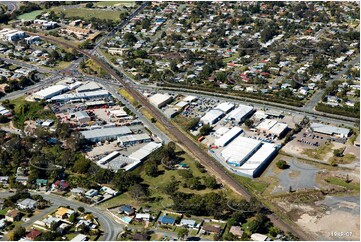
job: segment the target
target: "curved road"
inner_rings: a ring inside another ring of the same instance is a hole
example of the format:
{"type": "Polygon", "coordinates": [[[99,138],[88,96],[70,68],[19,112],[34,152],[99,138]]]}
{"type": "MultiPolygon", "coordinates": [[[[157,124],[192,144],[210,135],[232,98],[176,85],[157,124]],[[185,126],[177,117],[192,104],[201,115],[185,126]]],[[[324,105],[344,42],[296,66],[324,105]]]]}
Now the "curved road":
{"type": "MultiPolygon", "coordinates": [[[[104,233],[99,240],[106,241],[115,241],[119,233],[123,230],[121,225],[115,222],[113,218],[107,212],[91,206],[86,206],[86,204],[73,200],[68,199],[57,195],[52,194],[48,194],[36,192],[31,192],[29,193],[34,194],[41,195],[45,200],[49,200],[52,204],[51,208],[52,207],[65,206],[69,206],[76,210],[79,207],[84,207],[86,212],[87,211],[91,212],[98,220],[101,226],[104,233]]],[[[7,198],[15,193],[4,192],[0,192],[0,198],[7,198]]]]}
{"type": "MultiPolygon", "coordinates": [[[[68,43],[55,38],[37,33],[37,35],[47,40],[73,49],[90,58],[101,67],[118,82],[122,84],[125,90],[131,95],[144,107],[148,110],[153,117],[157,119],[159,123],[163,125],[168,133],[172,134],[174,141],[195,157],[202,164],[225,184],[226,184],[233,190],[244,197],[244,198],[249,201],[253,195],[245,189],[242,185],[226,172],[222,166],[212,158],[181,131],[168,120],[164,118],[163,114],[159,110],[149,103],[146,97],[121,78],[109,65],[99,58],[88,52],[80,49],[68,43]]],[[[302,240],[315,240],[312,236],[303,232],[303,231],[299,229],[297,225],[288,221],[287,222],[281,219],[277,214],[273,213],[268,216],[274,224],[283,230],[290,231],[302,240]]],[[[28,34],[33,35],[35,34],[28,31],[28,34]]]]}

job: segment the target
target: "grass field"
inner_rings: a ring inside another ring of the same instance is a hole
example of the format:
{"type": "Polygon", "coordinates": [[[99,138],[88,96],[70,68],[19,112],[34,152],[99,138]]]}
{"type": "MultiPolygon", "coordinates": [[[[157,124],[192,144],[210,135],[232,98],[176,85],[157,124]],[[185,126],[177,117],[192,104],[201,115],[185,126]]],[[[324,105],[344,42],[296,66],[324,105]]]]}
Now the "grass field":
{"type": "Polygon", "coordinates": [[[123,88],[122,87],[119,91],[120,96],[121,95],[130,102],[133,106],[137,107],[140,104],[132,97],[134,96],[132,96],[123,88]]]}
{"type": "Polygon", "coordinates": [[[359,192],[360,190],[360,185],[359,183],[355,183],[351,182],[347,183],[344,179],[333,177],[329,177],[324,180],[330,184],[331,184],[344,187],[348,189],[352,190],[356,192],[359,192]]]}
{"type": "Polygon", "coordinates": [[[37,10],[35,11],[34,11],[27,13],[21,15],[17,17],[17,19],[22,20],[22,19],[25,20],[33,20],[37,17],[36,16],[40,15],[43,11],[44,10],[37,10]]]}
{"type": "Polygon", "coordinates": [[[98,7],[105,6],[125,6],[130,7],[128,6],[133,6],[135,2],[133,1],[102,1],[94,3],[95,6],[100,6],[98,7]]]}
{"type": "Polygon", "coordinates": [[[0,211],[0,215],[5,216],[5,215],[9,209],[10,208],[6,208],[1,210],[0,211]]]}
{"type": "Polygon", "coordinates": [[[344,156],[340,157],[335,157],[335,156],[329,159],[330,164],[348,164],[352,163],[355,159],[356,157],[352,154],[345,154],[344,156]]]}
{"type": "Polygon", "coordinates": [[[305,149],[303,150],[303,154],[304,154],[311,158],[316,159],[323,159],[324,156],[328,153],[332,151],[333,145],[332,143],[327,143],[321,146],[316,149],[305,149]]]}
{"type": "Polygon", "coordinates": [[[121,11],[115,10],[109,11],[111,10],[94,9],[80,8],[69,9],[65,9],[65,10],[60,7],[59,8],[55,8],[53,9],[55,13],[65,12],[64,13],[66,17],[78,17],[82,19],[89,19],[93,17],[99,18],[99,19],[120,20],[119,16],[123,12],[121,11]]]}
{"type": "Polygon", "coordinates": [[[270,185],[265,182],[261,181],[256,181],[253,179],[247,177],[241,176],[234,174],[231,175],[237,180],[244,186],[246,186],[252,190],[261,193],[270,185]]]}
{"type": "MultiPolygon", "coordinates": [[[[147,176],[141,167],[137,168],[140,174],[143,179],[142,183],[147,184],[150,193],[148,201],[138,201],[133,198],[132,197],[129,192],[124,193],[101,204],[100,207],[107,208],[121,205],[122,204],[131,204],[134,206],[150,206],[154,210],[161,210],[165,209],[172,204],[172,200],[162,191],[162,187],[174,178],[176,180],[182,183],[187,179],[182,177],[178,174],[178,170],[166,170],[163,165],[159,165],[158,168],[161,174],[156,177],[147,176]]],[[[192,172],[193,176],[196,177],[209,176],[209,174],[200,172],[192,158],[187,154],[185,153],[180,156],[184,159],[182,162],[187,164],[192,172]]],[[[199,191],[186,188],[184,189],[180,183],[179,187],[179,191],[186,193],[195,194],[205,194],[214,191],[214,192],[221,191],[220,189],[212,190],[208,188],[199,191]]],[[[236,196],[233,192],[227,191],[226,193],[229,198],[235,198],[236,196]]]]}

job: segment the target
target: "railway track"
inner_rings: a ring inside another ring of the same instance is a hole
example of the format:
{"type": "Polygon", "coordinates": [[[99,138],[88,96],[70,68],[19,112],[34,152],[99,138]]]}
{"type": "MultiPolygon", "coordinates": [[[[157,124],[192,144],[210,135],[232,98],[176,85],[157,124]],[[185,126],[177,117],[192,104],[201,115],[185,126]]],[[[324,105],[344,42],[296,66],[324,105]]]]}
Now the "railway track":
{"type": "MultiPolygon", "coordinates": [[[[157,119],[157,122],[161,123],[168,132],[173,135],[175,141],[183,147],[195,157],[208,170],[234,191],[242,196],[249,202],[253,196],[253,195],[229,174],[225,171],[223,167],[199,147],[181,131],[168,120],[164,118],[163,114],[159,110],[149,103],[146,97],[126,82],[105,62],[101,59],[75,46],[51,37],[37,33],[35,34],[47,40],[65,46],[63,47],[71,48],[86,56],[95,62],[116,80],[122,84],[123,88],[135,98],[142,106],[146,108],[155,119],[157,119]]],[[[286,222],[278,215],[274,213],[267,215],[274,224],[283,230],[291,232],[302,240],[316,240],[301,230],[299,230],[297,225],[286,222]]],[[[29,35],[35,35],[34,33],[28,32],[29,35]]]]}

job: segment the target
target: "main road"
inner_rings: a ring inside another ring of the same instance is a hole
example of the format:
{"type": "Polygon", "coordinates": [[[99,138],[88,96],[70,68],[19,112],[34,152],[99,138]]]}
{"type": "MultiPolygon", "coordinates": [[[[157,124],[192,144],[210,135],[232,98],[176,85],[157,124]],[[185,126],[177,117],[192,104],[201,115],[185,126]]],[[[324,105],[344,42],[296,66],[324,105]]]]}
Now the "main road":
{"type": "MultiPolygon", "coordinates": [[[[76,209],[79,207],[85,207],[85,211],[91,212],[98,220],[104,232],[100,240],[105,241],[113,241],[117,240],[118,234],[124,230],[121,225],[115,222],[111,215],[107,212],[103,210],[90,206],[85,206],[85,204],[77,201],[68,199],[57,195],[45,193],[33,192],[29,192],[34,195],[35,194],[40,195],[46,200],[50,201],[52,205],[50,208],[41,211],[39,215],[35,215],[22,225],[26,226],[30,226],[32,223],[46,215],[49,212],[51,212],[60,206],[69,206],[74,209],[76,209]]],[[[15,194],[6,192],[0,192],[0,198],[6,198],[15,194]]]]}
{"type": "MultiPolygon", "coordinates": [[[[164,118],[163,114],[158,109],[151,105],[145,96],[137,90],[133,88],[130,84],[122,79],[109,65],[99,58],[90,53],[68,43],[50,36],[41,35],[37,33],[42,38],[55,43],[60,44],[66,47],[71,48],[88,57],[96,63],[105,71],[117,81],[122,84],[123,88],[141,104],[159,123],[163,125],[167,133],[171,134],[174,141],[176,142],[194,157],[212,173],[237,193],[243,196],[246,200],[250,200],[252,196],[247,190],[228,173],[224,169],[221,165],[212,158],[186,135],[168,120],[164,118]]],[[[303,240],[313,240],[313,238],[309,235],[300,230],[296,224],[289,224],[292,222],[286,221],[288,222],[283,221],[279,216],[272,212],[269,216],[272,221],[277,226],[284,230],[290,231],[303,240]]],[[[28,33],[31,34],[35,33],[28,33]]]]}

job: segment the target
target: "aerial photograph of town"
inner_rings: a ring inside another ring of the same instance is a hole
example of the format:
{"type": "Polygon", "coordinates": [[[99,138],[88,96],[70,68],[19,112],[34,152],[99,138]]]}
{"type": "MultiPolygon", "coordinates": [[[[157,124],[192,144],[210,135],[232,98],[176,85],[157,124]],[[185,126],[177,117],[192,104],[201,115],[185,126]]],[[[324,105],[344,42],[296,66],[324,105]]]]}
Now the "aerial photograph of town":
{"type": "Polygon", "coordinates": [[[0,6],[0,241],[360,241],[360,1],[29,1],[1,1],[0,6]]]}

